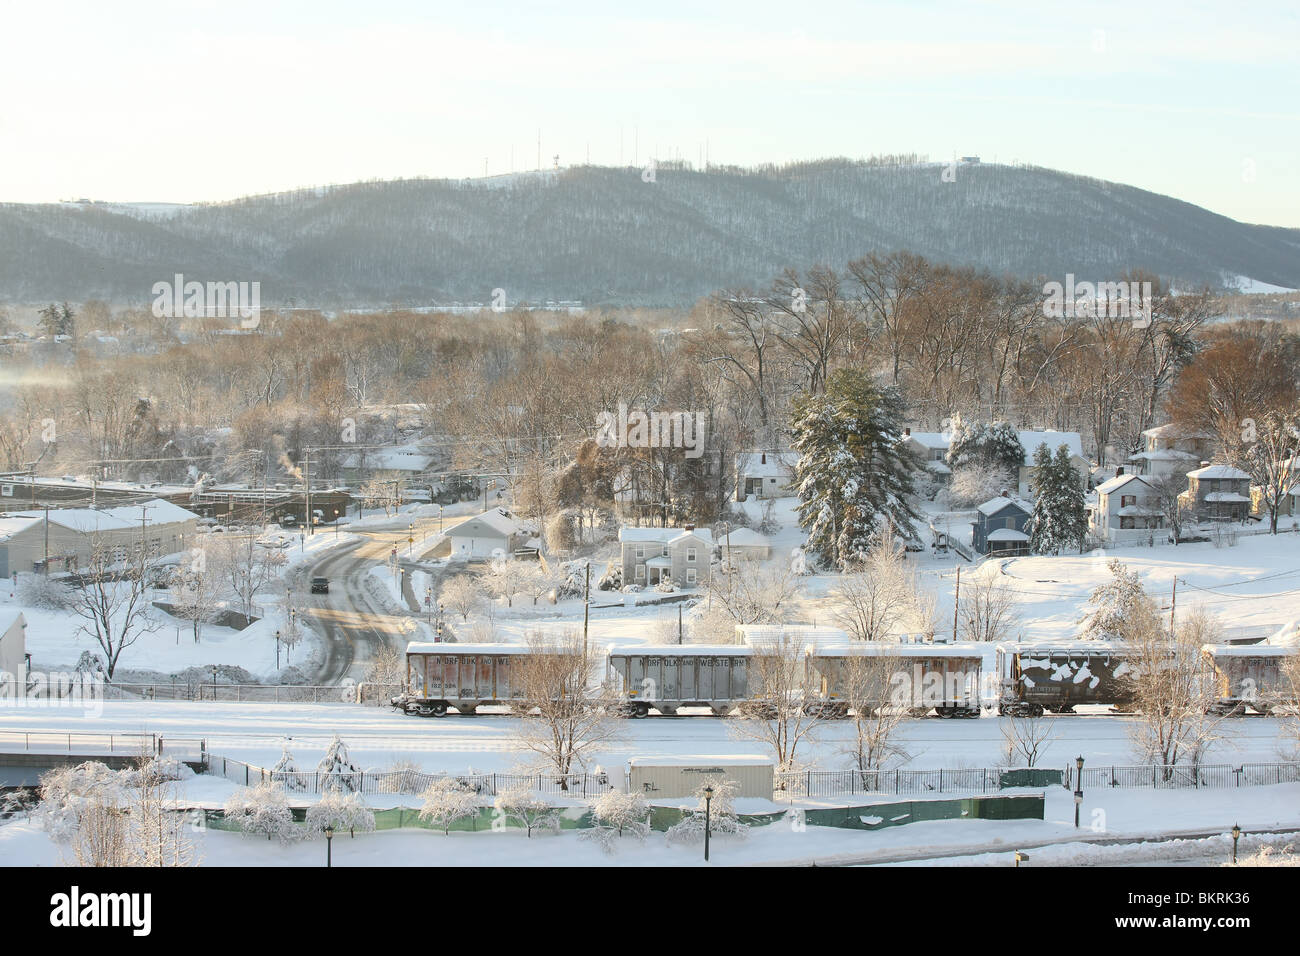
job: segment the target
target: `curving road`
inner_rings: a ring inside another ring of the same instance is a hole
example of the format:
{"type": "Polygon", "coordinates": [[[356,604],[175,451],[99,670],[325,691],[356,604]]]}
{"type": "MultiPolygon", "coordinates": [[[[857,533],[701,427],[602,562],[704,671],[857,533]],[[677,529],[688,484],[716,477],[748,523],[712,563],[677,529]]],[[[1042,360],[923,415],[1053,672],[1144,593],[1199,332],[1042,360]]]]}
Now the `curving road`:
{"type": "Polygon", "coordinates": [[[389,602],[377,597],[370,573],[373,566],[387,564],[392,547],[406,548],[406,531],[402,530],[369,530],[356,532],[363,540],[333,549],[319,559],[298,569],[293,577],[300,612],[309,616],[311,625],[323,638],[324,660],[313,681],[320,684],[338,684],[349,678],[361,682],[379,649],[383,647],[404,648],[416,626],[409,585],[405,588],[408,608],[399,613],[391,609],[389,602]],[[322,575],[330,579],[330,593],[310,594],[310,578],[322,575]]]}

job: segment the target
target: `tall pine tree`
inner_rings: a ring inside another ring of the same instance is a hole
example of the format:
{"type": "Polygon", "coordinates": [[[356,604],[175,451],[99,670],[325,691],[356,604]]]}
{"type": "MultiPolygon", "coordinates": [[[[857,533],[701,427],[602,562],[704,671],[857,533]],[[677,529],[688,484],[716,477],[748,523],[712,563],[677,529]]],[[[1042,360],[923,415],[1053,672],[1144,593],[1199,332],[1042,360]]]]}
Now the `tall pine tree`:
{"type": "Polygon", "coordinates": [[[792,423],[792,447],[801,455],[795,471],[795,488],[800,501],[797,510],[801,526],[808,532],[808,546],[825,566],[840,568],[863,559],[884,526],[891,525],[909,536],[917,516],[909,500],[913,493],[912,473],[917,463],[900,440],[903,403],[897,389],[877,387],[862,371],[845,368],[830,374],[824,394],[806,394],[795,401],[792,423]]]}
{"type": "Polygon", "coordinates": [[[1044,442],[1035,450],[1033,483],[1035,491],[1035,500],[1026,529],[1030,537],[1030,548],[1037,553],[1059,554],[1063,548],[1071,546],[1081,547],[1087,530],[1087,519],[1083,488],[1079,475],[1072,463],[1068,446],[1060,445],[1054,457],[1044,442]]]}

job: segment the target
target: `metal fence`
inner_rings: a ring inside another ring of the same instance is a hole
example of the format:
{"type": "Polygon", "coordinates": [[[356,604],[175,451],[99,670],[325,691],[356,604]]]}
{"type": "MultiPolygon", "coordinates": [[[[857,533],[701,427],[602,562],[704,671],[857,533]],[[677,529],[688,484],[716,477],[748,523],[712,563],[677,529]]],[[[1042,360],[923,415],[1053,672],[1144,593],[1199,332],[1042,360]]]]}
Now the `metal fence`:
{"type": "Polygon", "coordinates": [[[253,786],[267,781],[282,784],[290,794],[316,795],[333,790],[366,795],[385,794],[403,794],[418,795],[435,782],[449,778],[454,779],[481,796],[493,797],[513,790],[526,789],[549,795],[580,797],[594,796],[611,789],[609,774],[508,773],[480,774],[427,773],[413,770],[391,771],[362,770],[337,773],[314,771],[276,771],[218,755],[208,755],[208,772],[246,786],[253,786]]]}
{"type": "Polygon", "coordinates": [[[774,788],[778,795],[808,797],[863,794],[913,794],[955,792],[959,791],[985,793],[1001,789],[1002,769],[974,769],[902,770],[876,771],[810,771],[779,773],[775,775],[774,788]]]}
{"type": "MultiPolygon", "coordinates": [[[[358,703],[358,684],[330,685],[284,685],[234,684],[203,682],[160,683],[104,683],[101,688],[103,698],[110,700],[168,700],[232,702],[305,703],[358,703]]],[[[362,702],[373,704],[387,703],[387,699],[371,691],[362,702]]]]}
{"type": "MultiPolygon", "coordinates": [[[[1070,766],[1062,771],[1054,768],[996,768],[866,771],[807,771],[776,774],[774,785],[778,797],[812,797],[862,794],[989,793],[1013,786],[1063,786],[1069,790],[1075,789],[1076,767],[1070,766]]],[[[1082,773],[1084,790],[1106,788],[1151,788],[1164,789],[1223,788],[1300,782],[1300,764],[1279,763],[1261,764],[1242,765],[1086,767],[1082,773]]]]}
{"type": "MultiPolygon", "coordinates": [[[[1225,788],[1300,782],[1300,764],[1284,763],[1250,763],[1239,765],[1172,765],[1085,767],[1081,776],[1084,790],[1106,788],[1145,788],[1166,789],[1225,788]]],[[[1074,789],[1075,767],[1066,768],[1065,783],[1067,789],[1074,789]]]]}
{"type": "Polygon", "coordinates": [[[67,733],[32,731],[0,731],[0,752],[48,754],[73,754],[79,756],[113,755],[118,756],[165,756],[196,763],[203,760],[206,750],[205,742],[202,738],[172,737],[152,733],[134,732],[97,734],[93,733],[67,733]]]}

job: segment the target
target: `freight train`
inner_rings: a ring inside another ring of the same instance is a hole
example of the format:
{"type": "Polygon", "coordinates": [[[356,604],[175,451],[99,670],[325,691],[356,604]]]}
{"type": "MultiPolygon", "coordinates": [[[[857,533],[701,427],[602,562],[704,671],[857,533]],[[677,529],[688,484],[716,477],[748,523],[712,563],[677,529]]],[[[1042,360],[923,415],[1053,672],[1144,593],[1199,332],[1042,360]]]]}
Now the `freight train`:
{"type": "MultiPolygon", "coordinates": [[[[805,709],[826,717],[847,717],[853,695],[849,682],[863,674],[863,661],[880,660],[889,689],[889,706],[903,707],[918,717],[934,711],[943,718],[979,716],[982,649],[977,645],[907,644],[891,643],[808,649],[797,665],[798,673],[791,682],[803,696],[805,709]]],[[[765,713],[771,709],[757,689],[762,682],[752,671],[763,663],[762,651],[749,644],[691,645],[610,646],[604,656],[606,684],[618,699],[613,712],[630,718],[676,715],[681,709],[702,710],[719,717],[738,710],[765,713]]],[[[413,716],[444,717],[452,707],[462,715],[475,715],[481,707],[531,707],[513,674],[520,658],[531,653],[526,644],[417,643],[407,646],[407,692],[392,699],[392,705],[413,716]]]]}
{"type": "MultiPolygon", "coordinates": [[[[996,649],[995,668],[1001,683],[999,713],[1011,716],[1038,716],[1048,711],[1068,715],[1079,705],[1107,705],[1121,712],[1134,708],[1134,678],[1137,672],[1128,650],[1123,644],[1087,641],[1040,644],[1003,644],[996,649]]],[[[1215,697],[1209,708],[1212,712],[1233,716],[1244,714],[1248,707],[1266,715],[1277,707],[1296,704],[1283,664],[1300,653],[1300,648],[1265,645],[1207,645],[1201,649],[1202,679],[1211,683],[1215,697]]]]}

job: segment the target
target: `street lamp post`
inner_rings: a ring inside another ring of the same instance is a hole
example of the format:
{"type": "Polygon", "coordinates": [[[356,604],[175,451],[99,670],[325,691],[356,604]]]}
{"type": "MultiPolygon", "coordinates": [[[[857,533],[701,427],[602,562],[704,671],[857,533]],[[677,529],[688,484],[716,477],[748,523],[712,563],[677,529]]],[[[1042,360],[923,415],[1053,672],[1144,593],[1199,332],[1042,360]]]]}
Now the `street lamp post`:
{"type": "Polygon", "coordinates": [[[1235,866],[1237,862],[1237,858],[1238,842],[1242,832],[1238,824],[1234,824],[1232,831],[1233,845],[1232,862],[1235,866]]]}
{"type": "Polygon", "coordinates": [[[212,665],[211,669],[213,689],[213,700],[216,701],[217,697],[217,678],[218,670],[216,665],[212,665]]]}
{"type": "Polygon", "coordinates": [[[1075,827],[1079,829],[1080,823],[1080,810],[1083,799],[1082,778],[1082,774],[1085,760],[1081,755],[1076,758],[1076,789],[1074,794],[1075,806],[1075,827]]]}
{"type": "Polygon", "coordinates": [[[323,831],[327,841],[327,868],[332,867],[332,838],[334,834],[334,829],[331,825],[327,825],[323,831]]]}
{"type": "Polygon", "coordinates": [[[278,628],[275,632],[276,647],[277,653],[277,672],[280,668],[280,658],[281,636],[281,632],[278,628]]]}
{"type": "Polygon", "coordinates": [[[337,538],[339,531],[339,512],[338,508],[333,510],[336,536],[337,538]]]}
{"type": "Polygon", "coordinates": [[[706,803],[706,820],[704,846],[704,858],[706,862],[709,860],[710,838],[711,832],[711,801],[713,794],[713,789],[710,785],[705,787],[704,792],[706,803]]]}

